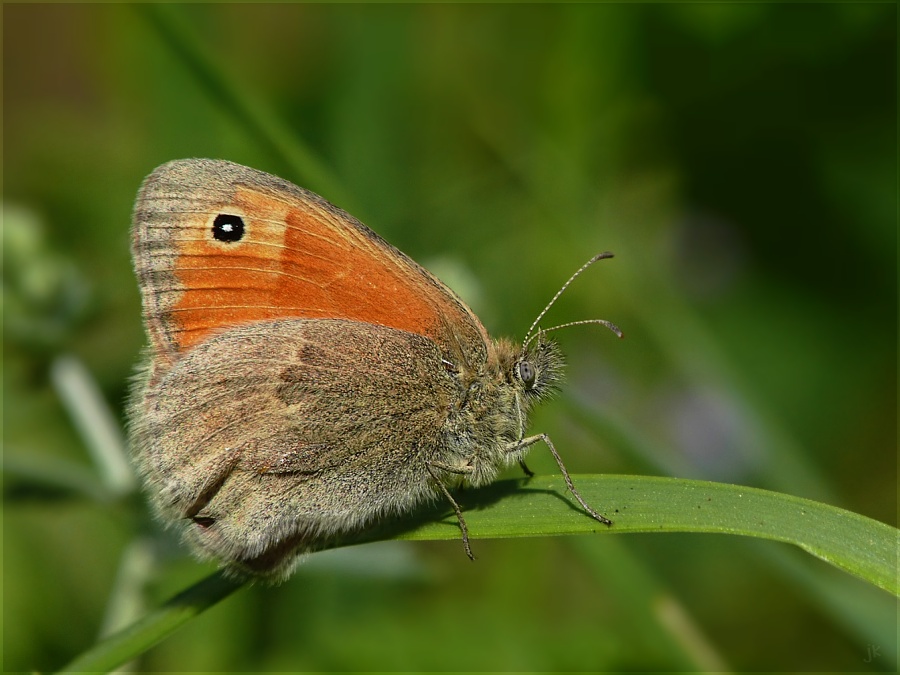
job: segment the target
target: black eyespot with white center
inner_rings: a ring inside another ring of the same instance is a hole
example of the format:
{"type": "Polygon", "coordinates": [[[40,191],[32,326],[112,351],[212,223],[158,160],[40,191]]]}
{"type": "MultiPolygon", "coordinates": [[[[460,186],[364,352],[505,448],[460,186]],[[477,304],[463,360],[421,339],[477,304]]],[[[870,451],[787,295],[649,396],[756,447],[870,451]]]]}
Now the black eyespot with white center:
{"type": "Polygon", "coordinates": [[[534,367],[529,361],[520,361],[517,365],[519,377],[528,390],[534,385],[536,377],[536,372],[534,367]]]}
{"type": "Polygon", "coordinates": [[[222,213],[217,215],[213,222],[212,228],[214,240],[229,243],[240,241],[243,237],[245,232],[245,225],[243,219],[239,216],[232,214],[226,214],[222,213]]]}

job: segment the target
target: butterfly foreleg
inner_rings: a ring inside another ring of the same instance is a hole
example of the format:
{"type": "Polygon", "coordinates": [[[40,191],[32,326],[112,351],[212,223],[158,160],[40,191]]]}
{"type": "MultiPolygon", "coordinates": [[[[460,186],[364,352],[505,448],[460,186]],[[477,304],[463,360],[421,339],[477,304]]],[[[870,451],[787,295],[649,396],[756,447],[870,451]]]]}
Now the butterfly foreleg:
{"type": "Polygon", "coordinates": [[[587,513],[596,520],[606,525],[612,525],[612,522],[592,508],[582,497],[576,488],[561,458],[549,437],[545,434],[540,434],[524,438],[508,447],[507,452],[512,453],[519,452],[539,442],[543,442],[549,449],[558,466],[565,481],[567,487],[577,501],[587,513]]]}
{"type": "Polygon", "coordinates": [[[454,510],[459,523],[465,552],[469,559],[475,561],[469,542],[468,528],[464,517],[461,508],[444,484],[435,473],[435,469],[463,475],[471,472],[471,468],[468,469],[455,467],[439,462],[425,462],[426,469],[448,502],[450,503],[454,510]]]}

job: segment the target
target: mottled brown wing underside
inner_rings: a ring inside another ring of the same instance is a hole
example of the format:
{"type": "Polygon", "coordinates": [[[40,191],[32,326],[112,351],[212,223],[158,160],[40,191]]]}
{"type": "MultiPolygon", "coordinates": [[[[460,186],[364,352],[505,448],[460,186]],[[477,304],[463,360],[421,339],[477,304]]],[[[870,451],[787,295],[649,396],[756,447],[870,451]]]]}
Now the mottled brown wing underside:
{"type": "Polygon", "coordinates": [[[157,511],[171,522],[182,522],[189,541],[204,554],[267,573],[291,562],[290,547],[308,548],[333,534],[356,528],[383,514],[404,512],[433,492],[424,463],[441,451],[441,430],[460,393],[458,382],[441,367],[441,357],[434,342],[412,333],[362,324],[332,321],[282,320],[245,325],[215,336],[190,351],[144,393],[143,413],[132,421],[131,432],[140,470],[149,485],[157,511]],[[285,541],[289,548],[269,560],[255,560],[285,541]]]}

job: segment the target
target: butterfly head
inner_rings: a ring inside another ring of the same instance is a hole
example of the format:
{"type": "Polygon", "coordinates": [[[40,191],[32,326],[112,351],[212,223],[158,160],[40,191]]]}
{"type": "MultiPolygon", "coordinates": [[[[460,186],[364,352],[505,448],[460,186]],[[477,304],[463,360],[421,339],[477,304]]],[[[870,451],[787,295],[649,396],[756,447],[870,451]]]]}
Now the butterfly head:
{"type": "Polygon", "coordinates": [[[556,342],[539,335],[537,339],[519,350],[511,369],[511,378],[517,389],[521,391],[528,402],[536,402],[544,399],[552,395],[557,391],[563,376],[564,364],[564,357],[556,342]]]}

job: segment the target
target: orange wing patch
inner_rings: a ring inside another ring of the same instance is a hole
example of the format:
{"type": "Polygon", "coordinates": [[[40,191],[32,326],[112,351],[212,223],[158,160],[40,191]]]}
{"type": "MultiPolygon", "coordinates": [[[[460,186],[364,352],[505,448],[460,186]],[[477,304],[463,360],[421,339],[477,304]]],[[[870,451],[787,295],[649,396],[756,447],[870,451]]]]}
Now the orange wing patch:
{"type": "Polygon", "coordinates": [[[383,325],[435,337],[442,333],[442,324],[459,311],[452,296],[447,295],[442,308],[431,280],[416,268],[412,268],[389,246],[371,239],[317,205],[287,201],[244,187],[236,188],[234,203],[203,217],[193,217],[186,223],[176,242],[175,274],[183,293],[171,309],[169,324],[177,325],[177,350],[182,352],[224,328],[257,321],[288,317],[311,318],[342,318],[383,325]],[[239,242],[221,242],[212,237],[212,222],[219,213],[239,215],[247,228],[239,242]]]}

